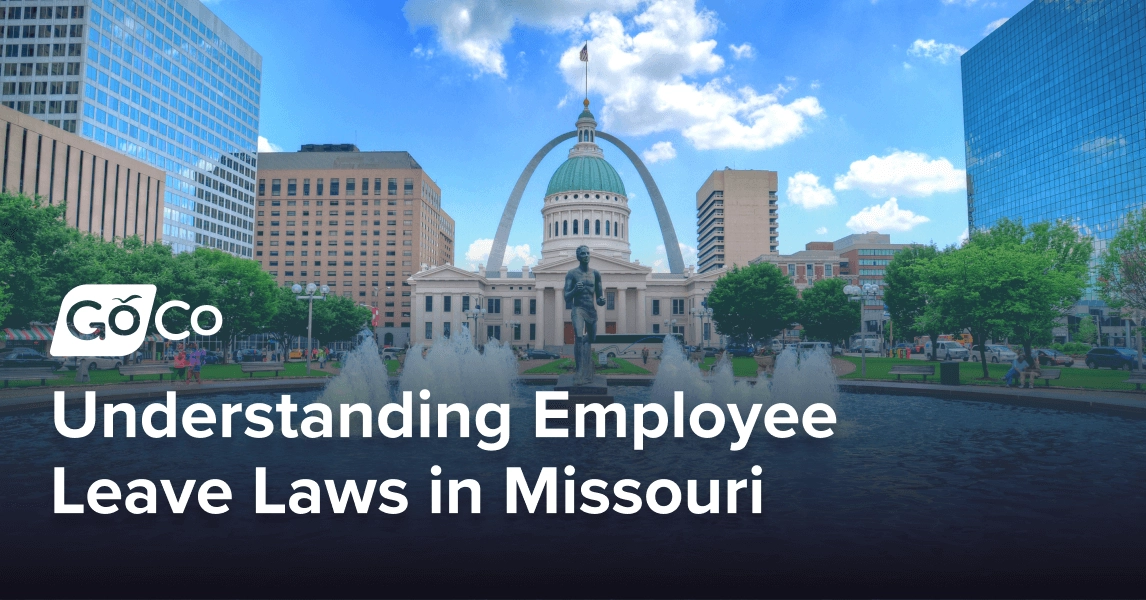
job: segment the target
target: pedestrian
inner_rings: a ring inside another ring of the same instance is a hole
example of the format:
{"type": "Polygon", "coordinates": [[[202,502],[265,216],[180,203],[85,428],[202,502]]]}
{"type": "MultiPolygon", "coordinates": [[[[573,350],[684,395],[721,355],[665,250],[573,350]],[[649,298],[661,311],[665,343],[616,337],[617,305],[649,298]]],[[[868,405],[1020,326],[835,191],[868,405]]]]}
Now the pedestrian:
{"type": "Polygon", "coordinates": [[[319,369],[325,369],[325,363],[327,359],[327,355],[324,348],[319,348],[317,351],[317,358],[319,365],[319,369]]]}
{"type": "Polygon", "coordinates": [[[90,383],[89,364],[90,364],[86,357],[77,357],[77,383],[90,383]]]}
{"type": "Polygon", "coordinates": [[[175,379],[183,379],[185,378],[188,365],[187,355],[182,344],[178,344],[173,358],[175,371],[175,379]]]}
{"type": "Polygon", "coordinates": [[[191,343],[189,352],[187,352],[187,373],[185,383],[190,383],[193,377],[197,383],[201,383],[200,373],[202,357],[196,343],[191,343]]]}
{"type": "Polygon", "coordinates": [[[641,355],[643,364],[647,365],[649,356],[649,349],[647,346],[642,348],[641,355]]]}

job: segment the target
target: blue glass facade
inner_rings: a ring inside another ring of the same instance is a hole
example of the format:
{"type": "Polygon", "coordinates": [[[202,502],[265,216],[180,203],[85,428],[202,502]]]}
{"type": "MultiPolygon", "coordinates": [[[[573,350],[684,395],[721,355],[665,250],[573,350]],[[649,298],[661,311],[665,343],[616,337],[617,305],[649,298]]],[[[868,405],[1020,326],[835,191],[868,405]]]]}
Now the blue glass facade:
{"type": "Polygon", "coordinates": [[[252,256],[256,158],[261,87],[261,56],[197,0],[26,0],[3,2],[4,68],[3,103],[158,167],[167,173],[162,238],[178,252],[204,245],[248,257],[252,256]],[[40,85],[47,96],[39,97],[40,85]]]}
{"type": "Polygon", "coordinates": [[[1082,232],[1095,237],[1097,249],[1115,232],[1127,211],[1146,205],[1146,0],[1106,0],[1094,3],[1072,0],[1035,0],[962,56],[962,76],[968,192],[969,225],[973,229],[987,228],[1003,217],[1031,222],[1062,219],[1076,224],[1082,232]]]}

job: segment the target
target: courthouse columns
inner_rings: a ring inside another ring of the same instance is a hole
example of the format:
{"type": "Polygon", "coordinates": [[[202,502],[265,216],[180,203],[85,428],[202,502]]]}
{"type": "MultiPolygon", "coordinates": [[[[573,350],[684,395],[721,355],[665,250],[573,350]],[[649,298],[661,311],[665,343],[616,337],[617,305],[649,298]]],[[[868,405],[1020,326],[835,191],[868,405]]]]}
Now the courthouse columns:
{"type": "Polygon", "coordinates": [[[627,327],[628,320],[627,317],[627,304],[626,300],[628,288],[619,288],[617,291],[617,311],[618,315],[617,326],[617,333],[630,333],[627,327]]]}
{"type": "Polygon", "coordinates": [[[636,295],[637,314],[636,315],[636,333],[640,334],[644,334],[648,333],[648,328],[646,322],[646,316],[648,309],[646,305],[646,297],[644,288],[637,288],[636,295]]]}
{"type": "Polygon", "coordinates": [[[543,348],[545,344],[544,299],[544,288],[535,286],[535,292],[536,312],[534,318],[537,339],[533,342],[536,348],[543,348]]]}

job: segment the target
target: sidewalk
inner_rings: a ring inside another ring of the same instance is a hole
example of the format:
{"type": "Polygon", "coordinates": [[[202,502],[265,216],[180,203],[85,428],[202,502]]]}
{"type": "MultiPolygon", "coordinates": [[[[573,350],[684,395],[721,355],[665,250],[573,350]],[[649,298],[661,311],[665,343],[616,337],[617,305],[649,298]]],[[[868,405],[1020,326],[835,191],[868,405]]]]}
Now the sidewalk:
{"type": "Polygon", "coordinates": [[[1131,412],[1146,416],[1146,394],[1129,392],[1102,391],[1040,387],[1030,389],[995,386],[973,386],[963,385],[955,386],[921,383],[857,380],[842,380],[838,383],[840,391],[852,393],[879,393],[893,395],[914,395],[934,397],[945,399],[1002,402],[1023,405],[1061,408],[1071,410],[1105,409],[1120,412],[1131,412]]]}

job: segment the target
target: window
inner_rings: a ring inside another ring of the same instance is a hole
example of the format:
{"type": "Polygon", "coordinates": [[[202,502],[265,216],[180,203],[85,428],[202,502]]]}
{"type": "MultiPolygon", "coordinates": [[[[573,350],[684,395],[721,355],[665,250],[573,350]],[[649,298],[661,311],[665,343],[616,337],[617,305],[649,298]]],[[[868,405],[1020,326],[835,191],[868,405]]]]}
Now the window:
{"type": "Polygon", "coordinates": [[[685,299],[672,299],[672,315],[681,315],[685,314],[685,299]]]}
{"type": "Polygon", "coordinates": [[[809,281],[814,277],[814,265],[810,263],[806,265],[806,276],[809,281]]]}
{"type": "Polygon", "coordinates": [[[470,296],[462,296],[462,301],[461,308],[462,312],[468,311],[470,308],[470,296]]]}
{"type": "Polygon", "coordinates": [[[501,327],[496,325],[488,325],[487,328],[487,338],[490,340],[500,340],[501,331],[501,327]]]}
{"type": "Polygon", "coordinates": [[[536,341],[536,323],[529,323],[529,341],[536,341]]]}
{"type": "Polygon", "coordinates": [[[281,179],[272,179],[271,194],[273,196],[281,196],[281,179]]]}
{"type": "Polygon", "coordinates": [[[573,223],[573,234],[576,235],[578,234],[578,230],[579,222],[578,220],[574,220],[573,223]]]}
{"type": "Polygon", "coordinates": [[[288,179],[287,188],[287,196],[297,196],[297,179],[288,179]]]}
{"type": "Polygon", "coordinates": [[[501,298],[488,298],[487,301],[487,313],[492,314],[501,314],[501,298]]]}
{"type": "Polygon", "coordinates": [[[447,295],[443,297],[443,309],[442,307],[443,312],[451,312],[452,297],[447,295]]]}
{"type": "Polygon", "coordinates": [[[594,231],[594,235],[600,235],[601,233],[601,221],[596,219],[595,224],[594,231]]]}
{"type": "MultiPolygon", "coordinates": [[[[381,195],[381,179],[377,177],[374,181],[374,195],[381,195]]],[[[365,185],[364,188],[365,190],[365,185]]]]}
{"type": "MultiPolygon", "coordinates": [[[[355,194],[356,182],[355,178],[347,178],[346,183],[346,187],[345,191],[348,196],[355,194]]],[[[332,181],[332,187],[333,185],[333,179],[332,181]]]]}
{"type": "Polygon", "coordinates": [[[567,220],[562,222],[562,235],[567,235],[569,234],[568,227],[568,222],[567,220]]]}
{"type": "Polygon", "coordinates": [[[414,184],[413,179],[406,178],[408,179],[404,179],[403,190],[403,195],[408,196],[413,195],[414,184]]]}
{"type": "Polygon", "coordinates": [[[521,299],[513,299],[513,315],[522,315],[522,303],[521,299]]]}
{"type": "Polygon", "coordinates": [[[606,310],[615,310],[615,292],[609,290],[606,294],[606,310]]]}
{"type": "MultiPolygon", "coordinates": [[[[442,337],[445,339],[449,339],[451,335],[451,323],[447,321],[442,324],[442,337]]],[[[366,187],[364,185],[364,192],[366,191],[366,187]]]]}
{"type": "Polygon", "coordinates": [[[259,179],[258,188],[258,194],[261,195],[265,195],[265,179],[259,179]]]}
{"type": "Polygon", "coordinates": [[[329,195],[334,196],[340,195],[340,178],[331,178],[330,183],[330,191],[329,195]]]}
{"type": "Polygon", "coordinates": [[[320,196],[324,195],[324,178],[318,178],[316,185],[316,195],[320,196]]]}
{"type": "Polygon", "coordinates": [[[788,274],[791,278],[796,276],[796,265],[792,263],[788,264],[788,274]]]}
{"type": "Polygon", "coordinates": [[[433,312],[433,296],[427,295],[425,298],[425,312],[433,312]]]}
{"type": "Polygon", "coordinates": [[[536,314],[537,303],[536,299],[530,299],[529,304],[529,314],[534,315],[536,314]]]}
{"type": "Polygon", "coordinates": [[[652,299],[652,315],[657,316],[661,315],[660,304],[660,299],[652,299]]]}
{"type": "Polygon", "coordinates": [[[824,264],[824,277],[833,277],[833,265],[829,263],[824,264]]]}
{"type": "Polygon", "coordinates": [[[513,326],[513,340],[517,341],[521,340],[521,328],[520,324],[518,324],[513,326]]]}
{"type": "Polygon", "coordinates": [[[397,195],[397,182],[396,178],[389,178],[387,185],[387,195],[397,195]]]}
{"type": "Polygon", "coordinates": [[[606,236],[610,236],[610,226],[611,222],[606,220],[605,225],[605,234],[606,236]]]}
{"type": "Polygon", "coordinates": [[[653,333],[655,334],[659,334],[660,332],[660,324],[653,324],[653,333]]]}
{"type": "Polygon", "coordinates": [[[303,179],[303,196],[310,196],[311,187],[310,178],[303,179]]]}
{"type": "Polygon", "coordinates": [[[425,338],[423,339],[429,340],[433,339],[433,322],[425,322],[425,338]]]}

